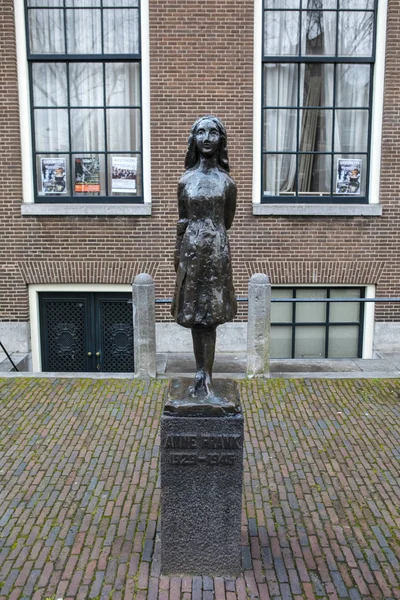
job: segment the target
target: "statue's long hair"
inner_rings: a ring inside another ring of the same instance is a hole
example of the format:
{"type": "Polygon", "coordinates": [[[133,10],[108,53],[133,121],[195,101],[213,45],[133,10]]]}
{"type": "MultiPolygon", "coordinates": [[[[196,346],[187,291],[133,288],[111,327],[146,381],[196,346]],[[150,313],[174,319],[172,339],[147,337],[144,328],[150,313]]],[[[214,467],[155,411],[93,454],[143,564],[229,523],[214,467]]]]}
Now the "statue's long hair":
{"type": "Polygon", "coordinates": [[[225,171],[229,173],[230,169],[227,148],[227,139],[225,126],[223,124],[218,118],[212,115],[207,115],[197,119],[192,126],[190,135],[188,139],[188,148],[185,159],[185,168],[188,169],[193,168],[199,163],[199,153],[196,144],[195,136],[199,125],[203,120],[208,119],[213,121],[218,129],[220,134],[220,146],[218,151],[217,160],[220,167],[225,171]]]}

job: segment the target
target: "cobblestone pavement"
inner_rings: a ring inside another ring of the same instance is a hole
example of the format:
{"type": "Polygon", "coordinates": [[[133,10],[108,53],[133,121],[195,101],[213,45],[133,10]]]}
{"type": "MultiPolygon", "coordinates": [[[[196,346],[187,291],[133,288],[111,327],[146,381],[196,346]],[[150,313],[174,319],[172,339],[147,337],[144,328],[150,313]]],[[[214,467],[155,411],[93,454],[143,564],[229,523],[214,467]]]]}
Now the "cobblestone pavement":
{"type": "Polygon", "coordinates": [[[244,496],[242,528],[243,577],[237,578],[166,577],[160,575],[158,518],[160,497],[158,475],[159,453],[159,418],[167,381],[147,383],[138,380],[36,379],[0,379],[0,503],[0,600],[34,599],[173,600],[315,599],[400,599],[400,379],[390,380],[278,380],[240,382],[246,420],[244,496]]]}

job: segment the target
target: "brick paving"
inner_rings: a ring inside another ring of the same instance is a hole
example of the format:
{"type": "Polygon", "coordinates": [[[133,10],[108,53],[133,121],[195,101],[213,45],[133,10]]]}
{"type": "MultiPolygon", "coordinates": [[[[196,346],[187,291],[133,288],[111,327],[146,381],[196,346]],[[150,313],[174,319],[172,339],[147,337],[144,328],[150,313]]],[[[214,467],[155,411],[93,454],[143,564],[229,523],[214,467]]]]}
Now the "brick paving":
{"type": "Polygon", "coordinates": [[[318,599],[400,599],[400,379],[364,380],[297,379],[239,382],[246,419],[242,537],[243,576],[238,578],[168,577],[160,575],[159,489],[159,418],[167,383],[163,381],[15,378],[0,380],[0,600],[85,600],[243,600],[252,598],[282,600],[318,599]]]}

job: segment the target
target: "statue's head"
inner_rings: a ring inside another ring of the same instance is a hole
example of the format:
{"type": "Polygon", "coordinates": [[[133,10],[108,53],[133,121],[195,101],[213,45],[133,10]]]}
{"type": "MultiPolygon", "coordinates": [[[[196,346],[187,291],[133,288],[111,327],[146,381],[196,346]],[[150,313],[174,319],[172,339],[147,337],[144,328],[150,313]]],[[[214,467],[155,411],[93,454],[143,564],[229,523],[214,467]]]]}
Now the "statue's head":
{"type": "Polygon", "coordinates": [[[225,127],[220,119],[212,115],[206,115],[196,120],[192,126],[190,135],[188,139],[188,148],[185,159],[185,168],[187,169],[195,167],[199,161],[199,151],[196,142],[196,133],[201,125],[202,121],[206,120],[213,121],[220,134],[220,140],[219,147],[217,151],[217,160],[220,167],[227,172],[230,170],[227,149],[227,140],[225,127]]]}

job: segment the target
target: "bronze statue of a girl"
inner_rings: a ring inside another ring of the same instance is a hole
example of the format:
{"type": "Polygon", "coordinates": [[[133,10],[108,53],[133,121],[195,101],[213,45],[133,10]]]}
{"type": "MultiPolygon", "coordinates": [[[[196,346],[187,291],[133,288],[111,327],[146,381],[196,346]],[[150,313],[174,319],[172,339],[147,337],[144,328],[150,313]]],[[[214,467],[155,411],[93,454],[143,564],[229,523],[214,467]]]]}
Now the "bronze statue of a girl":
{"type": "Polygon", "coordinates": [[[172,308],[172,314],[179,325],[191,328],[196,365],[194,384],[190,391],[190,395],[213,397],[212,380],[212,370],[215,352],[216,330],[217,326],[234,318],[237,308],[233,284],[230,251],[227,230],[231,227],[235,213],[237,188],[229,173],[226,132],[224,125],[216,116],[208,115],[197,120],[192,127],[185,162],[186,171],[181,178],[178,187],[178,198],[179,216],[175,254],[176,285],[172,308]]]}

